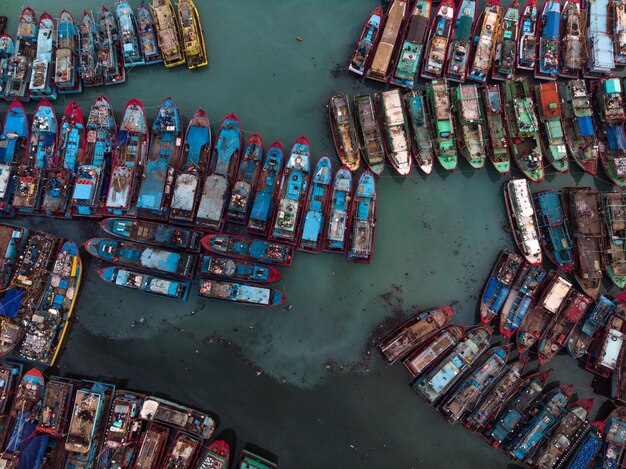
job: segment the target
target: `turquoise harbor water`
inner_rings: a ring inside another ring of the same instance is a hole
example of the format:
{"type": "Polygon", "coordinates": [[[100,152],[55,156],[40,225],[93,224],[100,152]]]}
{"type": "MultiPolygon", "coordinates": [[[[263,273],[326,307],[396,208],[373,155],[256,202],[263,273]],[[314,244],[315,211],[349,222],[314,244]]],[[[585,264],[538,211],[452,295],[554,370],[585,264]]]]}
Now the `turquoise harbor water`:
{"type": "MultiPolygon", "coordinates": [[[[237,453],[248,440],[278,455],[281,468],[503,467],[509,460],[461,427],[448,424],[409,389],[409,377],[401,365],[389,368],[372,347],[372,331],[382,322],[387,332],[415,310],[450,303],[457,308],[455,322],[468,325],[477,322],[477,300],[496,257],[502,248],[514,248],[511,236],[501,228],[507,223],[501,188],[503,180],[490,168],[476,173],[462,160],[458,171],[448,176],[438,169],[428,178],[414,170],[405,180],[397,177],[389,167],[378,181],[379,201],[376,252],[372,265],[350,265],[339,255],[298,253],[292,268],[282,269],[283,278],[278,284],[290,297],[283,309],[257,309],[199,300],[194,294],[186,304],[131,294],[100,282],[96,271],[100,264],[84,253],[86,270],[71,332],[58,364],[61,372],[119,379],[130,388],[165,394],[175,400],[219,414],[220,430],[234,428],[238,438],[237,453]]],[[[368,12],[378,4],[373,0],[313,1],[289,0],[257,1],[197,0],[204,26],[210,67],[193,73],[184,68],[139,67],[128,72],[126,84],[89,90],[75,97],[86,114],[94,98],[102,92],[112,101],[118,121],[125,102],[133,96],[143,101],[151,122],[163,97],[175,96],[187,121],[200,104],[211,118],[214,134],[221,118],[232,111],[238,115],[247,134],[258,131],[267,145],[279,138],[287,148],[302,133],[310,138],[315,161],[327,151],[338,166],[327,125],[325,105],[332,92],[374,92],[374,87],[345,73],[346,62],[368,12]]],[[[59,220],[19,219],[15,222],[82,241],[99,234],[96,222],[59,220]]],[[[592,376],[579,369],[573,360],[562,355],[552,362],[554,380],[574,384],[578,396],[589,397],[592,376]]],[[[549,173],[541,188],[597,184],[605,191],[610,187],[584,174],[573,165],[571,175],[549,173]]],[[[99,8],[96,0],[54,2],[30,1],[38,15],[47,7],[56,15],[64,6],[77,16],[86,8],[99,8]]],[[[9,16],[9,32],[14,33],[21,3],[13,1],[0,2],[0,14],[9,16]]],[[[54,106],[60,114],[71,98],[61,97],[54,106]]]]}

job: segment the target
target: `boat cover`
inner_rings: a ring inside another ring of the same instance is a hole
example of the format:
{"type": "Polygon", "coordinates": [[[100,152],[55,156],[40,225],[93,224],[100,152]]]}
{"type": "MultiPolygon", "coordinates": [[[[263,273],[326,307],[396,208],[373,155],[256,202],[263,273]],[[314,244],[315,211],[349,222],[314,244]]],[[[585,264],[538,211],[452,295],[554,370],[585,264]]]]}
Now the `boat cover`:
{"type": "Polygon", "coordinates": [[[558,11],[549,11],[547,14],[547,20],[543,32],[544,37],[550,39],[559,40],[560,15],[558,11]]]}
{"type": "Polygon", "coordinates": [[[594,135],[593,123],[590,116],[583,116],[578,118],[578,123],[581,135],[581,136],[585,137],[594,135]]]}
{"type": "Polygon", "coordinates": [[[20,307],[22,302],[22,298],[25,293],[23,290],[17,289],[9,289],[5,294],[0,303],[0,315],[11,318],[15,318],[20,307]]]}
{"type": "Polygon", "coordinates": [[[606,131],[608,146],[611,151],[616,151],[626,149],[626,136],[624,133],[624,127],[620,125],[621,126],[607,126],[606,131]]]}

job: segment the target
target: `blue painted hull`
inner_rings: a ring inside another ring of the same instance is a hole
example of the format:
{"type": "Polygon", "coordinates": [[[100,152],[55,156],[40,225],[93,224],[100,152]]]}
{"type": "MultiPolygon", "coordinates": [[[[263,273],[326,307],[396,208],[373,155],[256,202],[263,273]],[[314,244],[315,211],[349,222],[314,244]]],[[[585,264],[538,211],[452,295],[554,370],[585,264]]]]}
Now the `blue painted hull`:
{"type": "Polygon", "coordinates": [[[107,267],[99,271],[100,277],[106,282],[116,286],[155,296],[186,301],[190,290],[191,282],[187,281],[179,281],[155,276],[118,267],[107,267]]]}
{"type": "Polygon", "coordinates": [[[274,213],[283,167],[284,160],[283,155],[283,148],[280,142],[274,142],[271,146],[264,160],[261,174],[255,187],[255,195],[252,205],[247,227],[247,231],[252,234],[256,234],[262,236],[266,236],[274,213]]]}

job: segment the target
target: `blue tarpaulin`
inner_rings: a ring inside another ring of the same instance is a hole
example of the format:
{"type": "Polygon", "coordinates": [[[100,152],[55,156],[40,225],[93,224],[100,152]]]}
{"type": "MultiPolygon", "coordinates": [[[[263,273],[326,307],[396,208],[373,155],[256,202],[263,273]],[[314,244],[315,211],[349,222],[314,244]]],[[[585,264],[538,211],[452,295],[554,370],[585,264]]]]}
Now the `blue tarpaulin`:
{"type": "Polygon", "coordinates": [[[26,292],[18,289],[9,289],[4,295],[0,302],[0,315],[11,318],[15,318],[22,302],[22,298],[26,292]]]}
{"type": "Polygon", "coordinates": [[[544,36],[545,38],[558,40],[559,38],[560,16],[559,12],[549,11],[547,14],[547,20],[544,29],[544,36]]]}
{"type": "Polygon", "coordinates": [[[624,126],[607,126],[606,129],[607,138],[609,150],[613,151],[622,150],[626,149],[626,137],[624,133],[624,126]]]}
{"type": "Polygon", "coordinates": [[[578,118],[578,123],[581,135],[585,137],[594,135],[593,123],[590,116],[583,116],[578,118]]]}
{"type": "Polygon", "coordinates": [[[128,132],[124,130],[120,130],[117,134],[117,139],[116,146],[120,146],[121,144],[125,142],[128,136],[128,132]]]}

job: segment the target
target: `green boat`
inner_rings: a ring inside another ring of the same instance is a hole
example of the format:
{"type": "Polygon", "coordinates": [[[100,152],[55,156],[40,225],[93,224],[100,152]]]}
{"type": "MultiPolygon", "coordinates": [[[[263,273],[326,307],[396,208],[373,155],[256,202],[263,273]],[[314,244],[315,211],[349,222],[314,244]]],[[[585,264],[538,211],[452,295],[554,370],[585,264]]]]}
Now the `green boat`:
{"type": "Polygon", "coordinates": [[[544,170],[541,147],[539,142],[537,118],[534,109],[534,104],[530,92],[528,81],[521,76],[504,82],[505,110],[509,135],[512,145],[513,155],[518,166],[526,177],[536,183],[542,182],[544,178],[544,170]]]}
{"type": "Polygon", "coordinates": [[[487,134],[489,138],[488,142],[490,159],[494,167],[500,174],[507,175],[510,171],[510,157],[509,140],[507,134],[505,122],[505,114],[500,86],[496,84],[487,85],[482,89],[485,113],[487,124],[487,134]]]}
{"type": "Polygon", "coordinates": [[[540,84],[535,86],[536,101],[538,105],[539,118],[541,125],[541,131],[543,138],[544,150],[546,157],[555,170],[562,173],[569,172],[569,165],[567,149],[565,142],[563,126],[561,121],[562,113],[559,94],[556,82],[550,82],[540,84]]]}
{"type": "Polygon", "coordinates": [[[626,287],[626,201],[625,194],[618,192],[611,192],[602,195],[602,204],[607,231],[607,242],[606,271],[610,279],[618,288],[623,289],[626,287]]]}
{"type": "Polygon", "coordinates": [[[427,112],[430,117],[431,130],[434,140],[434,152],[443,168],[447,171],[451,172],[455,170],[457,165],[457,155],[449,92],[446,80],[434,80],[426,85],[427,107],[427,112]]]}
{"type": "Polygon", "coordinates": [[[622,188],[626,188],[626,136],[624,125],[626,118],[626,113],[624,109],[622,86],[619,78],[611,77],[599,80],[599,83],[592,81],[592,94],[596,95],[602,131],[600,149],[600,159],[605,173],[612,183],[622,188]]]}
{"type": "Polygon", "coordinates": [[[482,109],[477,85],[471,84],[457,86],[453,91],[453,108],[455,115],[457,128],[459,132],[458,144],[460,153],[469,163],[475,169],[483,169],[487,157],[486,152],[486,144],[484,136],[486,128],[483,111],[482,109]]]}
{"type": "Polygon", "coordinates": [[[416,161],[421,170],[426,174],[431,174],[433,166],[433,143],[428,123],[428,117],[426,113],[425,99],[422,92],[414,91],[410,91],[403,97],[411,127],[412,140],[414,149],[413,154],[416,161]]]}

